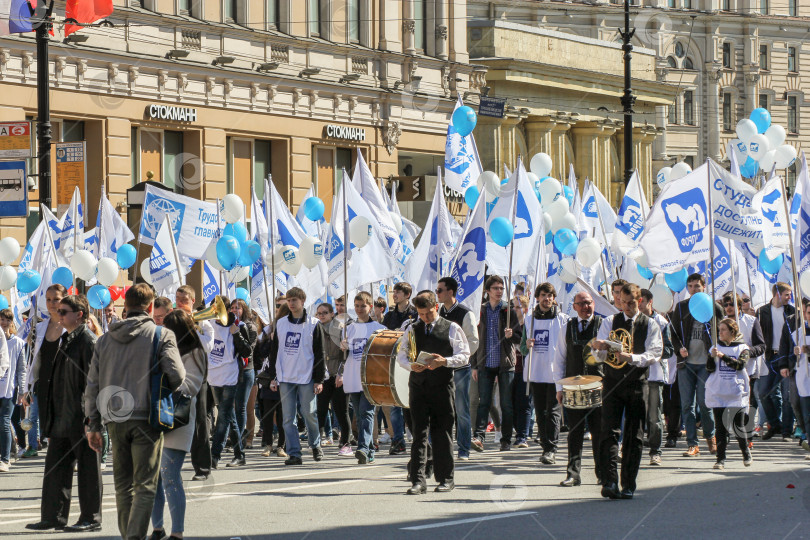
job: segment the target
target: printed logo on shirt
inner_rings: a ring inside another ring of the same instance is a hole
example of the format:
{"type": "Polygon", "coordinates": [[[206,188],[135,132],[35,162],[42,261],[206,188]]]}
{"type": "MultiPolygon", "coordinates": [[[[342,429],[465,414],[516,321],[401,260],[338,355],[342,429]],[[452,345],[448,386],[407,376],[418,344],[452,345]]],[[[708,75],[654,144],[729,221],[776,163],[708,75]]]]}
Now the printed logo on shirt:
{"type": "Polygon", "coordinates": [[[219,339],[215,339],[212,349],[209,355],[210,364],[215,365],[220,363],[224,360],[225,352],[225,343],[219,339]]]}
{"type": "Polygon", "coordinates": [[[549,341],[550,331],[547,329],[535,329],[534,340],[535,340],[534,347],[535,351],[542,352],[547,352],[549,345],[549,341]]]}
{"type": "Polygon", "coordinates": [[[301,341],[301,332],[288,332],[285,339],[285,352],[289,354],[297,354],[300,347],[301,341]]]}
{"type": "Polygon", "coordinates": [[[719,362],[718,369],[719,372],[724,373],[735,373],[736,371],[735,369],[729,366],[724,362],[719,362]]]}
{"type": "Polygon", "coordinates": [[[361,358],[368,340],[365,338],[362,338],[353,340],[352,345],[352,354],[354,358],[358,360],[361,358]]]}

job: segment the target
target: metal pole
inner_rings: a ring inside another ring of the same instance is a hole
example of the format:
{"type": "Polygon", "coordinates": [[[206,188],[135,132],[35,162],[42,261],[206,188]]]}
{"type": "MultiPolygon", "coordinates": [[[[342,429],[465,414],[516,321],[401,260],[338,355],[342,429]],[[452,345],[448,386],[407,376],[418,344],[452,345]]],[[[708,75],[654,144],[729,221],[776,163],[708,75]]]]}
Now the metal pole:
{"type": "MultiPolygon", "coordinates": [[[[52,206],[51,189],[51,160],[50,151],[52,136],[50,117],[49,86],[49,33],[52,28],[52,20],[53,0],[46,8],[46,0],[42,0],[41,5],[38,1],[33,23],[36,29],[37,71],[37,127],[39,194],[40,202],[50,210],[52,206]]],[[[40,222],[44,218],[43,213],[39,215],[40,222]]]]}
{"type": "Polygon", "coordinates": [[[786,226],[788,233],[792,272],[794,285],[796,293],[795,297],[796,311],[798,316],[797,335],[799,338],[799,343],[802,352],[799,356],[799,360],[806,358],[806,354],[804,350],[806,339],[805,330],[804,311],[802,303],[803,297],[797,269],[796,258],[796,254],[794,248],[793,233],[791,224],[789,207],[786,195],[784,177],[780,177],[782,196],[787,223],[786,226]]]}
{"type": "MultiPolygon", "coordinates": [[[[512,308],[511,304],[512,276],[512,266],[514,247],[514,236],[510,243],[508,276],[506,292],[507,294],[507,305],[508,303],[506,322],[506,328],[511,328],[511,312],[512,308]]],[[[512,210],[511,223],[514,224],[516,219],[516,210],[519,193],[519,179],[517,176],[514,187],[513,198],[513,206],[512,210]]],[[[520,156],[518,159],[518,167],[520,164],[520,156]]]]}
{"type": "Polygon", "coordinates": [[[735,271],[736,272],[735,258],[736,260],[733,244],[731,239],[727,239],[728,249],[730,260],[731,269],[732,287],[733,294],[732,296],[734,311],[734,320],[739,326],[739,308],[737,300],[737,295],[738,295],[735,271]]]}
{"type": "Polygon", "coordinates": [[[630,0],[624,0],[625,30],[619,29],[622,39],[623,44],[622,46],[624,62],[624,91],[621,101],[623,106],[624,120],[624,150],[625,172],[624,182],[626,186],[629,182],[633,169],[633,106],[635,101],[635,97],[632,92],[631,83],[631,52],[634,48],[631,44],[631,40],[636,30],[630,28],[630,0]]]}
{"type": "Polygon", "coordinates": [[[268,304],[268,311],[271,318],[271,327],[274,332],[275,326],[275,301],[276,297],[275,266],[275,249],[273,237],[272,192],[270,190],[272,179],[271,175],[268,175],[265,185],[265,192],[266,208],[268,232],[268,240],[271,256],[271,266],[270,273],[272,297],[272,308],[268,304]]]}
{"type": "Polygon", "coordinates": [[[714,305],[716,301],[715,274],[715,256],[713,210],[712,212],[713,204],[711,177],[708,158],[706,162],[707,168],[707,181],[709,209],[708,213],[709,217],[709,222],[710,260],[710,271],[712,291],[712,342],[715,347],[717,344],[717,322],[714,312],[714,305]]]}

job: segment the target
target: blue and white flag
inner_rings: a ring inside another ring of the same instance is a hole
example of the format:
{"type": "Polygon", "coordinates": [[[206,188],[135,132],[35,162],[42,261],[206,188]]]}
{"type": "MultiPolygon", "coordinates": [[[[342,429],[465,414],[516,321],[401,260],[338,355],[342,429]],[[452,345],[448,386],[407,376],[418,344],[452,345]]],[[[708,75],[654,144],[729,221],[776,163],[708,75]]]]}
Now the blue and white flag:
{"type": "Polygon", "coordinates": [[[214,268],[203,259],[202,261],[203,265],[203,300],[205,305],[209,305],[214,300],[216,296],[220,294],[219,277],[219,271],[214,268]]]}
{"type": "Polygon", "coordinates": [[[152,248],[149,261],[149,265],[151,276],[151,283],[160,294],[171,293],[185,283],[185,269],[178,266],[179,257],[175,243],[170,216],[165,214],[152,248]]]}
{"type": "Polygon", "coordinates": [[[411,284],[416,291],[434,288],[439,278],[443,276],[444,266],[449,265],[453,250],[453,245],[450,227],[450,217],[445,203],[443,187],[441,177],[437,179],[436,187],[425,229],[413,254],[406,264],[405,281],[411,284]]]}
{"type": "MultiPolygon", "coordinates": [[[[801,170],[798,176],[791,206],[791,219],[793,226],[795,259],[797,272],[800,274],[810,269],[810,177],[805,156],[802,152],[801,165],[801,170]]],[[[803,295],[810,296],[810,291],[802,291],[803,295]]]]}
{"type": "Polygon", "coordinates": [[[96,224],[95,235],[97,248],[96,257],[110,257],[114,258],[117,251],[120,246],[134,240],[134,235],[107,197],[102,188],[102,192],[96,224]]]}
{"type": "MultiPolygon", "coordinates": [[[[447,186],[463,195],[469,187],[475,185],[478,178],[483,171],[473,134],[463,137],[455,129],[451,117],[447,131],[444,168],[445,172],[445,182],[447,186]]],[[[463,105],[460,96],[453,112],[463,105]]]]}
{"type": "Polygon", "coordinates": [[[772,296],[771,291],[771,284],[766,276],[760,271],[758,257],[752,251],[748,244],[735,242],[735,247],[738,254],[736,265],[738,269],[739,277],[737,283],[738,289],[746,292],[750,295],[752,307],[755,309],[769,302],[772,296]]]}
{"type": "MultiPolygon", "coordinates": [[[[402,225],[402,229],[400,236],[406,257],[406,262],[413,254],[415,247],[415,242],[422,229],[412,221],[404,217],[401,212],[396,199],[396,184],[392,184],[390,197],[386,190],[381,190],[382,195],[386,203],[386,206],[390,212],[394,212],[401,219],[402,225]]],[[[439,174],[439,182],[442,176],[439,174]]]]}
{"type": "MultiPolygon", "coordinates": [[[[304,212],[304,206],[302,203],[298,208],[295,217],[296,220],[308,236],[318,237],[320,227],[318,223],[307,218],[304,212]]],[[[312,184],[301,201],[305,201],[309,198],[315,196],[314,186],[312,184]]]]}
{"type": "Polygon", "coordinates": [[[218,230],[218,216],[216,203],[202,201],[147,185],[145,192],[139,235],[139,241],[146,245],[153,245],[165,216],[168,216],[175,243],[180,254],[195,259],[202,258],[212,239],[216,237],[218,230]]]}
{"type": "Polygon", "coordinates": [[[714,282],[712,282],[712,273],[710,269],[706,269],[704,262],[702,272],[706,277],[706,289],[713,292],[718,297],[728,291],[732,290],[732,255],[728,248],[730,240],[721,238],[716,236],[714,240],[714,282]]]}
{"type": "Polygon", "coordinates": [[[610,204],[595,184],[587,180],[583,194],[582,213],[582,223],[586,231],[590,235],[591,231],[596,231],[594,236],[602,245],[606,247],[611,245],[611,240],[617,221],[616,215],[610,204]]]}
{"type": "Polygon", "coordinates": [[[603,296],[598,293],[591,285],[581,278],[576,281],[576,283],[562,287],[557,302],[561,312],[566,314],[571,317],[577,317],[576,311],[573,307],[575,296],[581,292],[586,292],[590,294],[594,302],[594,314],[604,318],[613,315],[618,314],[619,310],[613,305],[603,296]]]}
{"type": "Polygon", "coordinates": [[[84,223],[83,208],[78,187],[76,187],[68,207],[59,219],[49,209],[41,205],[43,221],[47,222],[52,232],[53,242],[56,249],[69,261],[76,249],[83,249],[84,239],[84,223]]]}
{"type": "Polygon", "coordinates": [[[762,229],[762,239],[764,243],[764,248],[769,259],[775,259],[779,254],[788,252],[790,245],[788,218],[785,213],[786,208],[783,191],[781,177],[776,176],[766,182],[765,186],[752,197],[752,209],[764,219],[762,229]]]}
{"type": "Polygon", "coordinates": [[[634,171],[626,188],[619,210],[612,240],[613,249],[624,255],[636,247],[644,229],[644,220],[649,213],[649,209],[638,172],[634,171]]]}
{"type": "Polygon", "coordinates": [[[450,274],[459,284],[456,299],[463,305],[472,311],[475,321],[479,319],[486,267],[487,234],[486,229],[486,204],[485,197],[479,197],[475,206],[466,220],[450,274]]]}

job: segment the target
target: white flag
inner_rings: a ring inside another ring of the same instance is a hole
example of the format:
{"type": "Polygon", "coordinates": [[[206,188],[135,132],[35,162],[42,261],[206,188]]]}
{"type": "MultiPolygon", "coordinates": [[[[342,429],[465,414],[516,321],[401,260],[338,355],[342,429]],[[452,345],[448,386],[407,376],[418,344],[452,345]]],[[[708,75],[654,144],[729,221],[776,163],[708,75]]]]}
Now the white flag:
{"type": "MultiPolygon", "coordinates": [[[[447,132],[444,167],[445,171],[445,182],[447,186],[463,195],[469,187],[475,185],[478,178],[483,171],[473,134],[463,137],[455,129],[451,117],[447,132]]],[[[460,96],[453,112],[463,105],[460,96]]]]}
{"type": "Polygon", "coordinates": [[[618,252],[624,255],[637,246],[640,237],[644,230],[644,220],[649,213],[649,209],[638,172],[635,170],[626,188],[618,214],[612,241],[612,247],[618,252]]]}
{"type": "Polygon", "coordinates": [[[443,268],[438,267],[441,260],[443,267],[450,264],[449,260],[453,252],[453,245],[450,227],[449,214],[445,202],[441,176],[437,180],[436,187],[425,229],[413,254],[406,264],[405,280],[411,284],[416,291],[433,288],[443,274],[443,268]]]}
{"type": "Polygon", "coordinates": [[[764,219],[762,229],[762,237],[767,257],[772,260],[780,254],[788,252],[790,244],[788,221],[785,211],[785,204],[781,177],[775,176],[767,182],[764,187],[755,194],[752,199],[752,209],[764,219]]]}
{"type": "MultiPolygon", "coordinates": [[[[791,208],[791,220],[794,231],[794,248],[797,272],[802,273],[810,269],[810,176],[805,155],[803,151],[801,161],[801,170],[797,180],[791,208]]],[[[801,292],[810,298],[810,290],[801,292]]]]}
{"type": "Polygon", "coordinates": [[[485,197],[478,197],[478,201],[465,222],[464,227],[451,271],[451,275],[459,284],[456,299],[463,305],[472,311],[473,317],[477,321],[479,317],[483,292],[486,263],[487,234],[485,229],[486,225],[486,204],[485,197]]]}
{"type": "Polygon", "coordinates": [[[132,232],[111,203],[102,189],[102,192],[96,226],[97,257],[114,257],[119,247],[131,241],[135,238],[132,232]]]}
{"type": "Polygon", "coordinates": [[[159,293],[176,290],[177,286],[185,284],[184,268],[177,267],[179,258],[175,244],[171,221],[169,215],[164,215],[163,222],[154,241],[149,262],[152,284],[159,293]]]}
{"type": "Polygon", "coordinates": [[[582,221],[585,230],[589,233],[594,230],[596,231],[595,237],[599,240],[602,246],[611,246],[611,238],[616,226],[617,218],[610,204],[598,188],[591,182],[586,180],[586,186],[583,194],[582,213],[582,221]]]}

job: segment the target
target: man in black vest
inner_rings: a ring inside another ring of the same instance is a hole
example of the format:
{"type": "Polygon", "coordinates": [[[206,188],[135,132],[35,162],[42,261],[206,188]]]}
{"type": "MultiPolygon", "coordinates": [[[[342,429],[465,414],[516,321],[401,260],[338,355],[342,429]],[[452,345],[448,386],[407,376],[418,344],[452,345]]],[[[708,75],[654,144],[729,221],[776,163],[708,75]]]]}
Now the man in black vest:
{"type": "MultiPolygon", "coordinates": [[[[578,317],[570,319],[563,329],[564,335],[560,337],[556,354],[556,363],[561,367],[553,372],[561,374],[561,378],[573,377],[579,375],[604,377],[604,370],[602,364],[590,365],[586,364],[584,354],[585,345],[595,337],[602,323],[602,318],[594,313],[594,300],[588,292],[582,291],[575,296],[573,305],[578,317]]],[[[592,447],[597,481],[601,484],[602,475],[599,454],[602,416],[601,406],[587,409],[566,409],[565,413],[569,427],[568,440],[568,455],[567,478],[559,484],[564,487],[572,487],[581,485],[580,471],[586,420],[592,436],[592,447]]],[[[557,381],[557,399],[560,404],[563,398],[562,387],[557,381]]]]}
{"type": "Polygon", "coordinates": [[[623,312],[606,318],[601,325],[593,346],[599,359],[605,359],[613,344],[610,333],[621,329],[626,330],[632,338],[631,352],[613,352],[618,363],[626,362],[622,367],[617,368],[610,364],[604,368],[602,416],[602,426],[600,453],[603,486],[601,491],[602,497],[632,499],[634,493],[643,450],[643,434],[642,425],[646,414],[643,396],[643,382],[646,377],[649,365],[661,359],[663,344],[660,326],[638,310],[638,301],[641,296],[640,289],[636,284],[626,284],[621,290],[621,307],[623,312]],[[618,458],[623,416],[625,430],[622,442],[621,493],[618,487],[618,458]]]}
{"type": "Polygon", "coordinates": [[[432,354],[424,364],[410,362],[407,346],[400,347],[397,360],[404,368],[411,371],[409,382],[409,404],[414,429],[411,460],[414,464],[415,476],[412,487],[406,493],[412,495],[426,493],[425,469],[427,460],[428,428],[432,442],[435,478],[439,484],[434,491],[448,492],[454,489],[454,463],[452,451],[452,431],[454,420],[454,369],[469,364],[469,347],[463,331],[460,326],[439,316],[436,294],[428,290],[419,294],[413,301],[420,319],[406,329],[402,343],[409,344],[412,333],[416,346],[416,356],[423,352],[432,354]]]}

